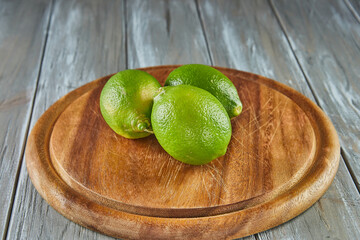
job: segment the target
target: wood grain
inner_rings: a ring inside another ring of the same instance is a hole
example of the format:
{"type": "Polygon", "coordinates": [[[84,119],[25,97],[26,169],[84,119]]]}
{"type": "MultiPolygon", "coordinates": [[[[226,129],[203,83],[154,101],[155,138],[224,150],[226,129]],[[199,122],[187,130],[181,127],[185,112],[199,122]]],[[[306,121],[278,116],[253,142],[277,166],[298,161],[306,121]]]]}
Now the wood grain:
{"type": "MultiPolygon", "coordinates": [[[[318,107],[309,100],[292,89],[269,79],[256,75],[229,69],[219,69],[231,78],[247,106],[242,116],[233,120],[234,132],[227,155],[207,170],[173,161],[161,149],[154,138],[146,138],[142,141],[115,138],[111,131],[102,119],[100,112],[90,106],[96,104],[100,92],[108,77],[102,78],[84,86],[65,96],[48,109],[32,130],[26,150],[26,157],[29,174],[40,194],[55,208],[65,216],[83,225],[116,237],[147,239],[211,239],[241,237],[255,233],[277,225],[299,214],[313,204],[327,189],[336,173],[340,154],[336,132],[331,123],[318,107]],[[195,178],[200,174],[206,174],[215,169],[219,170],[221,178],[216,178],[215,173],[203,178],[204,184],[196,187],[200,193],[207,185],[218,202],[213,202],[208,193],[193,196],[192,187],[202,179],[195,178]],[[163,178],[154,176],[159,173],[157,165],[154,160],[172,165],[164,167],[164,176],[171,175],[164,187],[161,182],[163,178]],[[148,160],[148,147],[143,144],[153,146],[154,158],[148,160]],[[142,212],[141,207],[158,208],[153,212],[142,212]],[[116,190],[116,202],[110,203],[106,201],[115,196],[109,193],[116,190]],[[135,194],[139,199],[134,199],[121,193],[124,190],[129,195],[135,194]],[[248,136],[241,146],[237,137],[248,136]],[[75,126],[74,130],[62,128],[67,125],[75,126]],[[163,194],[159,194],[156,190],[160,184],[163,194]],[[120,181],[125,187],[115,187],[120,181]],[[168,190],[173,197],[166,199],[168,190]],[[218,181],[223,181],[221,187],[217,187],[218,181]],[[161,217],[157,217],[159,212],[166,213],[161,217]],[[139,188],[145,189],[145,193],[139,192],[139,188]],[[127,207],[120,206],[123,202],[127,203],[127,207]],[[177,195],[179,191],[184,193],[181,197],[177,195]],[[109,160],[95,162],[102,158],[109,160]],[[119,152],[112,154],[117,147],[119,152]],[[187,187],[185,193],[180,189],[187,187]],[[122,169],[128,174],[123,176],[122,169]],[[97,137],[105,141],[96,141],[97,137]],[[137,186],[128,186],[138,182],[137,186]],[[67,160],[72,157],[77,161],[67,160]],[[82,170],[73,171],[74,167],[82,170]],[[188,171],[195,171],[194,176],[188,171]],[[75,114],[80,111],[81,117],[75,114]],[[205,209],[202,213],[198,208],[205,209]],[[64,146],[64,151],[58,150],[64,146]],[[290,183],[285,187],[284,182],[290,183]],[[79,150],[73,152],[74,147],[79,150]],[[137,151],[131,154],[132,149],[137,151]],[[189,202],[180,202],[185,199],[189,202]]],[[[167,75],[173,67],[164,67],[145,69],[164,82],[167,75]]]]}
{"type": "MultiPolygon", "coordinates": [[[[203,19],[206,35],[209,43],[210,51],[216,65],[227,66],[257,73],[276,79],[296,89],[315,101],[311,90],[308,86],[290,46],[274,14],[266,1],[228,1],[224,3],[220,1],[199,1],[200,13],[203,19]]],[[[359,238],[360,222],[354,219],[360,219],[359,203],[359,194],[343,161],[341,161],[339,170],[333,184],[323,197],[311,208],[300,216],[276,228],[258,235],[259,239],[321,239],[325,236],[330,238],[349,239],[359,238]]],[[[302,16],[303,21],[308,17],[302,16]]]]}
{"type": "Polygon", "coordinates": [[[136,0],[134,1],[127,1],[128,17],[128,68],[137,68],[158,65],[194,63],[211,64],[207,52],[206,45],[197,13],[195,4],[193,0],[177,1],[146,1],[136,0]]]}
{"type": "MultiPolygon", "coordinates": [[[[103,2],[87,1],[56,1],[50,23],[49,35],[44,57],[39,85],[34,105],[34,111],[30,127],[32,127],[43,112],[53,103],[66,93],[100,76],[125,69],[125,51],[124,38],[123,3],[119,1],[109,1],[103,2]]],[[[82,227],[70,221],[63,217],[44,201],[36,191],[29,179],[24,162],[22,167],[13,208],[13,212],[8,232],[8,239],[110,239],[110,238],[82,227]]]]}
{"type": "Polygon", "coordinates": [[[0,54],[1,58],[0,65],[0,124],[1,128],[0,135],[0,190],[1,194],[0,203],[0,228],[1,238],[5,234],[9,218],[11,214],[11,208],[16,186],[20,161],[22,157],[26,136],[31,115],[31,109],[37,82],[43,48],[46,36],[46,29],[48,22],[51,2],[47,1],[19,1],[0,1],[0,54]],[[18,21],[23,18],[27,21],[18,21]]]}
{"type": "Polygon", "coordinates": [[[353,16],[343,1],[298,1],[290,6],[283,1],[274,1],[273,4],[280,18],[280,20],[288,36],[291,45],[298,60],[302,66],[304,73],[317,97],[319,104],[333,121],[339,134],[343,152],[346,160],[354,176],[356,185],[360,190],[360,98],[358,97],[360,92],[360,70],[359,66],[360,60],[360,25],[353,16]],[[312,23],[313,24],[307,24],[306,20],[312,23]]]}

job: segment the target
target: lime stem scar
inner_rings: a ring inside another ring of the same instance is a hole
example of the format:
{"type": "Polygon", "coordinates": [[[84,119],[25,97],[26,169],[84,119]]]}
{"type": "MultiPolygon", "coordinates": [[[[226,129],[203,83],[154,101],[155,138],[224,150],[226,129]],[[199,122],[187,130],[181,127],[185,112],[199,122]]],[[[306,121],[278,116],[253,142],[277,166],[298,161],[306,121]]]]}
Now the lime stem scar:
{"type": "Polygon", "coordinates": [[[143,131],[148,127],[148,123],[144,122],[141,122],[137,124],[137,128],[141,131],[143,131]]]}

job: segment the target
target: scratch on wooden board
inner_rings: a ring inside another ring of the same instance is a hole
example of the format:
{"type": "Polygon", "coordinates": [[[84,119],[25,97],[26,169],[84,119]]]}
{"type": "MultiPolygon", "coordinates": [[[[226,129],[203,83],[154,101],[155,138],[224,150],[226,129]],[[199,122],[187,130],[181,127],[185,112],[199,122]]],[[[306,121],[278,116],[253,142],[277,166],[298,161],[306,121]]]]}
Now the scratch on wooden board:
{"type": "MultiPolygon", "coordinates": [[[[274,120],[270,118],[269,120],[268,120],[262,125],[248,135],[249,136],[250,136],[261,129],[266,126],[271,122],[274,120]]],[[[279,104],[270,112],[266,114],[269,115],[270,115],[279,108],[282,102],[280,101],[279,104]]]]}
{"type": "Polygon", "coordinates": [[[220,168],[224,168],[224,167],[221,162],[219,158],[215,159],[215,160],[214,164],[216,162],[222,167],[220,168]]]}
{"type": "Polygon", "coordinates": [[[259,119],[258,121],[259,116],[256,116],[255,110],[254,109],[252,105],[249,105],[250,113],[250,118],[252,113],[253,117],[253,118],[245,127],[251,126],[253,122],[254,123],[255,123],[257,129],[259,126],[259,119]]]}
{"type": "Polygon", "coordinates": [[[167,188],[169,184],[169,180],[170,176],[169,178],[170,172],[168,171],[171,160],[169,158],[169,162],[168,160],[166,166],[165,170],[168,170],[164,173],[166,174],[164,180],[165,178],[165,188],[167,188]]]}
{"type": "Polygon", "coordinates": [[[169,164],[166,166],[170,166],[166,169],[168,169],[167,175],[166,179],[167,179],[165,186],[167,189],[170,184],[170,183],[175,182],[176,178],[178,174],[178,171],[174,170],[174,166],[179,163],[175,162],[176,161],[170,158],[172,157],[169,157],[169,162],[168,160],[169,164]]]}
{"type": "Polygon", "coordinates": [[[119,157],[123,156],[113,151],[109,150],[108,152],[118,157],[119,157]]]}
{"type": "MultiPolygon", "coordinates": [[[[242,141],[238,140],[235,136],[232,136],[234,140],[236,140],[240,145],[244,147],[243,149],[247,148],[249,146],[245,146],[243,143],[243,139],[242,137],[242,141]]],[[[254,153],[256,156],[256,157],[260,157],[258,154],[254,153]]],[[[246,153],[250,154],[250,152],[244,151],[246,153]]]]}
{"type": "Polygon", "coordinates": [[[186,184],[184,189],[183,187],[181,192],[179,192],[179,196],[178,194],[176,205],[180,205],[180,201],[183,201],[183,198],[182,197],[184,192],[189,192],[187,191],[188,185],[189,184],[186,184]]]}
{"type": "MultiPolygon", "coordinates": [[[[263,124],[259,126],[253,131],[248,133],[252,128],[252,124],[255,122],[258,126],[259,121],[258,120],[263,114],[270,115],[279,109],[283,109],[280,114],[280,122],[283,117],[285,113],[286,105],[287,107],[288,102],[284,102],[280,101],[270,112],[266,112],[265,107],[271,102],[273,98],[271,96],[265,103],[262,107],[261,114],[256,116],[255,115],[253,109],[251,105],[247,105],[250,110],[252,114],[250,115],[252,119],[248,124],[244,126],[239,124],[239,122],[235,122],[236,126],[242,131],[241,135],[244,136],[250,136],[257,132],[262,130],[262,129],[270,124],[275,120],[272,118],[268,120],[263,124]]],[[[253,161],[262,161],[262,157],[254,151],[251,152],[246,150],[248,146],[244,146],[244,138],[242,137],[240,141],[235,134],[231,137],[238,143],[240,147],[239,156],[242,160],[244,157],[253,161]]],[[[281,124],[281,122],[277,124],[277,125],[273,131],[268,144],[271,144],[281,124]]],[[[266,161],[265,164],[269,164],[266,161]]]]}
{"type": "Polygon", "coordinates": [[[146,160],[149,156],[150,150],[150,146],[149,144],[146,150],[144,158],[146,160]]]}
{"type": "MultiPolygon", "coordinates": [[[[276,134],[280,125],[281,125],[281,121],[285,112],[285,110],[281,110],[283,111],[281,112],[279,122],[274,131],[271,138],[270,139],[269,143],[267,144],[269,145],[271,144],[274,138],[274,137],[276,134]]],[[[285,102],[285,104],[283,108],[284,109],[286,109],[286,107],[288,103],[289,102],[285,102]]]]}
{"type": "MultiPolygon", "coordinates": [[[[251,113],[253,114],[253,118],[255,121],[257,126],[259,125],[258,120],[258,116],[256,116],[255,110],[253,108],[252,104],[247,105],[249,106],[250,112],[251,113]]],[[[251,99],[250,94],[250,92],[247,85],[246,85],[244,89],[246,90],[247,98],[248,99],[250,100],[251,99]]],[[[251,120],[250,124],[252,122],[251,120]]]]}
{"type": "Polygon", "coordinates": [[[170,178],[171,176],[170,181],[175,182],[180,171],[182,167],[181,165],[174,161],[172,162],[176,164],[176,167],[172,167],[172,175],[171,173],[170,178]]]}
{"type": "MultiPolygon", "coordinates": [[[[245,127],[250,125],[250,123],[252,123],[254,121],[258,121],[258,117],[259,118],[264,115],[266,114],[270,114],[265,111],[261,111],[263,112],[255,117],[250,121],[249,122],[246,126],[245,124],[245,127]]],[[[266,105],[270,102],[271,99],[272,101],[272,98],[268,98],[270,99],[263,105],[265,106],[262,106],[262,109],[264,109],[266,105]]],[[[242,113],[243,114],[247,111],[251,109],[249,107],[247,110],[242,113]]]]}
{"type": "Polygon", "coordinates": [[[119,141],[118,135],[114,132],[113,131],[112,137],[116,139],[116,141],[119,141]]]}
{"type": "Polygon", "coordinates": [[[159,173],[158,171],[158,176],[161,176],[162,174],[163,169],[165,165],[167,162],[168,161],[163,161],[163,163],[161,167],[160,168],[159,173]]]}
{"type": "Polygon", "coordinates": [[[210,175],[214,178],[218,185],[218,186],[226,192],[227,192],[226,185],[222,176],[219,170],[213,166],[208,165],[204,165],[211,169],[210,171],[209,171],[210,175]],[[213,172],[214,171],[211,171],[212,170],[216,171],[215,172],[215,176],[213,172]]]}
{"type": "Polygon", "coordinates": [[[210,193],[207,187],[207,184],[205,183],[204,176],[204,169],[202,164],[201,168],[201,172],[202,184],[204,187],[203,189],[205,189],[208,196],[208,199],[210,203],[212,202],[212,198],[210,193]]]}
{"type": "Polygon", "coordinates": [[[264,109],[267,105],[269,102],[273,100],[273,97],[270,97],[262,107],[264,109]]]}
{"type": "Polygon", "coordinates": [[[92,108],[90,109],[92,113],[93,113],[96,118],[99,118],[99,114],[98,113],[95,109],[92,108]]]}

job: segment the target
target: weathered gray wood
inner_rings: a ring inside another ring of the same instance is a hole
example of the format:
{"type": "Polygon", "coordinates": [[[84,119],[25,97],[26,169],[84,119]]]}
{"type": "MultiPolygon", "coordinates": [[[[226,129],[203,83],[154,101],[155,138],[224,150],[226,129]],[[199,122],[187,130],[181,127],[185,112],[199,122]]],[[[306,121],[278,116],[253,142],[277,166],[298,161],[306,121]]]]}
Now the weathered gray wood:
{"type": "Polygon", "coordinates": [[[332,185],[320,200],[308,210],[290,222],[268,231],[259,234],[259,239],[263,240],[278,239],[293,239],[297,240],[310,239],[349,239],[347,240],[359,239],[360,235],[360,225],[359,221],[360,217],[360,197],[355,195],[356,194],[356,190],[352,181],[346,171],[346,167],[344,161],[340,161],[340,164],[337,176],[336,176],[332,185]],[[288,233],[292,231],[292,235],[288,233]]]}
{"type": "Polygon", "coordinates": [[[344,0],[345,2],[348,6],[350,10],[353,14],[356,19],[357,19],[359,23],[360,21],[360,1],[358,0],[344,0]]]}
{"type": "Polygon", "coordinates": [[[137,1],[127,1],[128,9],[127,13],[128,24],[128,56],[129,68],[134,68],[158,65],[196,63],[211,64],[207,52],[205,41],[195,6],[194,1],[137,1]]]}
{"type": "MultiPolygon", "coordinates": [[[[33,117],[29,126],[33,127],[36,121],[45,110],[54,102],[62,96],[77,87],[97,78],[110,73],[116,72],[125,68],[125,61],[123,7],[123,1],[107,1],[87,0],[75,1],[56,1],[51,19],[50,30],[44,57],[39,85],[35,101],[33,117]]],[[[63,217],[47,204],[35,190],[28,176],[24,162],[21,171],[11,221],[9,227],[7,238],[11,239],[110,239],[110,238],[82,227],[63,217]]]]}
{"type": "Polygon", "coordinates": [[[0,92],[0,191],[1,195],[0,200],[0,231],[1,235],[5,234],[9,216],[11,213],[11,204],[15,190],[20,160],[23,152],[24,141],[27,132],[27,128],[31,114],[31,108],[36,86],[40,65],[43,48],[46,36],[46,29],[49,18],[50,8],[50,1],[42,0],[34,0],[30,1],[22,0],[14,1],[0,1],[0,92]]]}
{"type": "Polygon", "coordinates": [[[345,159],[353,173],[355,182],[360,190],[360,84],[360,25],[351,13],[343,1],[330,0],[332,1],[297,1],[290,5],[283,1],[273,1],[274,7],[285,30],[295,54],[303,69],[305,75],[308,80],[310,85],[317,97],[320,105],[328,115],[334,124],[338,132],[345,159]]]}
{"type": "MultiPolygon", "coordinates": [[[[288,85],[303,93],[314,101],[314,98],[281,28],[266,0],[255,1],[249,0],[247,1],[200,1],[200,12],[203,18],[206,33],[210,49],[215,65],[225,66],[257,73],[275,79],[288,85]]],[[[273,229],[257,235],[261,239],[322,239],[328,236],[334,239],[357,239],[360,235],[360,222],[359,194],[343,161],[342,160],[334,182],[324,196],[310,209],[295,219],[273,229]]],[[[287,8],[292,4],[286,3],[287,8]]],[[[293,31],[298,31],[294,26],[293,31]]],[[[305,24],[311,25],[311,21],[305,24]]]]}

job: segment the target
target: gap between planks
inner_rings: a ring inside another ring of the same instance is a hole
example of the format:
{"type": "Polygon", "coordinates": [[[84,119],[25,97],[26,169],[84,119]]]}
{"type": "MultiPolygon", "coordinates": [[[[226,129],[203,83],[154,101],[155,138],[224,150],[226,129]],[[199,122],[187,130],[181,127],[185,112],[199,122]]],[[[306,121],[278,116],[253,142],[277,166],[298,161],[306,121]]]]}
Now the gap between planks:
{"type": "Polygon", "coordinates": [[[30,109],[31,107],[30,114],[28,120],[23,142],[22,144],[20,157],[18,165],[16,172],[15,179],[13,186],[13,192],[12,190],[11,200],[6,218],[6,223],[4,231],[2,238],[4,240],[8,238],[8,231],[9,225],[13,212],[13,208],[14,202],[16,195],[21,168],[24,159],[25,147],[27,142],[30,129],[30,125],[33,114],[36,97],[38,89],[39,81],[41,74],[42,67],[45,54],[45,51],[47,43],[51,21],[53,10],[55,0],[50,0],[50,8],[48,16],[46,29],[44,43],[41,52],[40,63],[37,76],[34,92],[31,102],[30,109]]]}
{"type": "Polygon", "coordinates": [[[128,31],[127,14],[127,0],[123,0],[123,5],[124,23],[124,42],[125,48],[124,46],[125,54],[125,69],[128,69],[128,31]]]}
{"type": "Polygon", "coordinates": [[[345,4],[349,9],[350,11],[353,15],[356,20],[360,23],[360,17],[351,3],[351,2],[348,1],[350,0],[343,0],[345,4]]]}
{"type": "Polygon", "coordinates": [[[196,8],[196,11],[198,16],[202,31],[206,46],[206,47],[208,54],[210,62],[212,66],[214,65],[213,60],[213,58],[211,54],[210,49],[208,42],[208,39],[205,30],[203,19],[201,15],[200,9],[199,6],[198,0],[194,0],[196,8]]]}
{"type": "MultiPolygon", "coordinates": [[[[268,2],[273,13],[285,37],[293,55],[296,60],[296,61],[303,76],[306,81],[313,96],[317,105],[322,109],[321,105],[319,104],[319,100],[315,93],[311,84],[306,74],[305,73],[303,68],[297,56],[291,43],[289,39],[289,37],[286,31],[283,23],[277,11],[272,2],[272,0],[268,0],[268,2]]],[[[358,192],[360,193],[360,187],[357,182],[356,179],[354,172],[351,167],[344,152],[342,147],[340,147],[341,152],[341,156],[344,160],[345,165],[347,169],[358,192]]]]}

